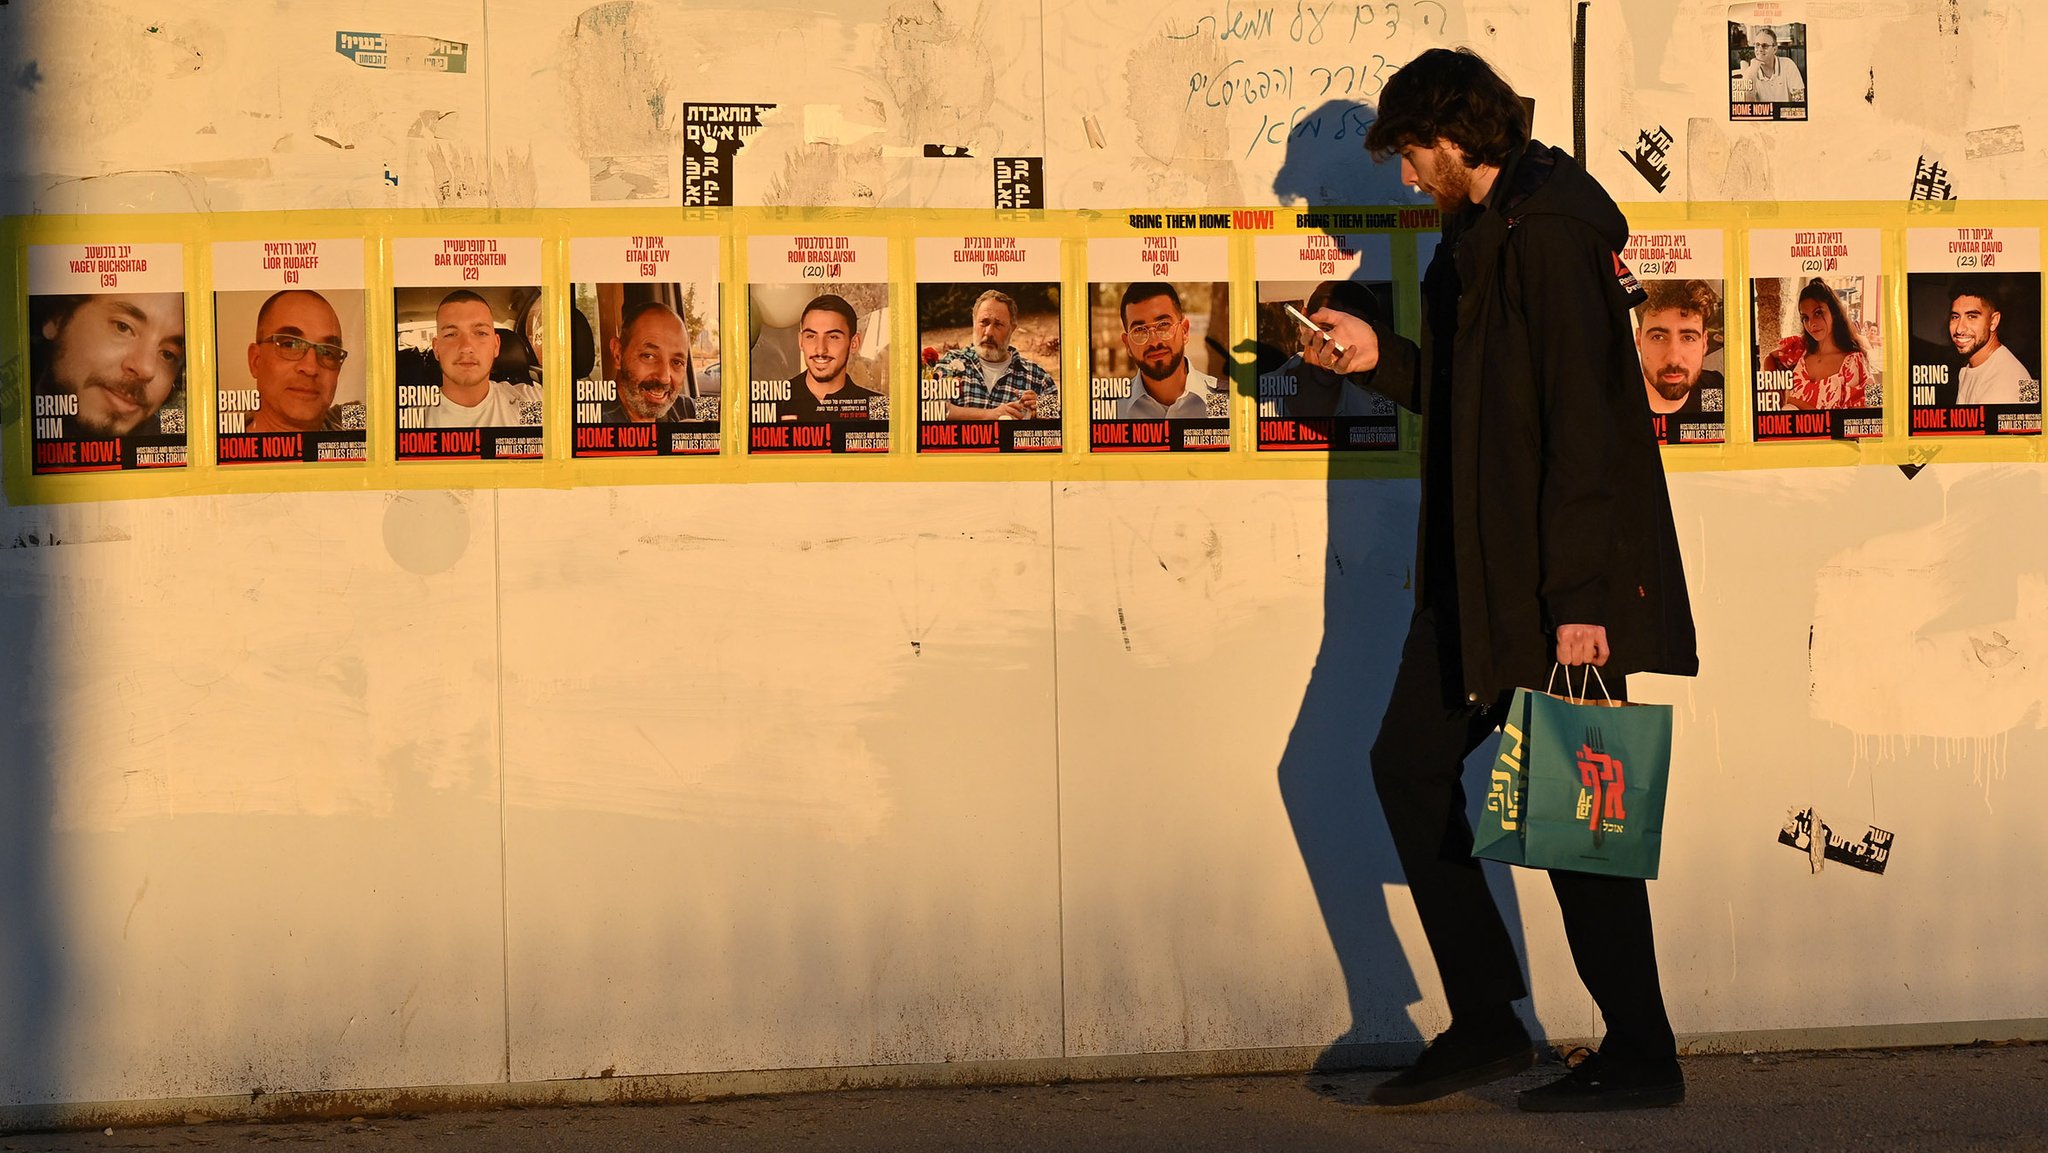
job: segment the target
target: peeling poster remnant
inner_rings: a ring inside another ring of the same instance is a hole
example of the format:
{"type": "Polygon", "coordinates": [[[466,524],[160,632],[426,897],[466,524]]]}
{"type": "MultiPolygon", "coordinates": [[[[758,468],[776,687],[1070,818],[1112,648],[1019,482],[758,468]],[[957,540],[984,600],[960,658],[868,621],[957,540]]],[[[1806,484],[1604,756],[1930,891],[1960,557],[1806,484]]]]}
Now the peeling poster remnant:
{"type": "Polygon", "coordinates": [[[1909,201],[1951,201],[1957,198],[1946,169],[1939,161],[1931,160],[1923,155],[1916,159],[1916,166],[1909,194],[1909,201]]]}
{"type": "Polygon", "coordinates": [[[468,44],[419,35],[387,35],[379,33],[336,31],[336,52],[348,58],[360,67],[384,70],[466,73],[469,56],[468,44]]]}
{"type": "Polygon", "coordinates": [[[1043,169],[1043,157],[999,157],[994,160],[993,172],[994,186],[994,206],[1000,210],[1039,210],[1045,208],[1043,169]]]}
{"type": "Polygon", "coordinates": [[[1812,872],[1819,873],[1826,861],[1830,860],[1876,874],[1885,872],[1894,834],[1871,825],[1860,841],[1849,841],[1821,821],[1810,806],[1796,813],[1788,812],[1788,820],[1779,833],[1778,842],[1808,854],[1812,872]]]}
{"type": "Polygon", "coordinates": [[[670,198],[672,183],[668,159],[663,156],[595,157],[589,160],[590,184],[590,198],[597,202],[648,199],[665,201],[670,198]]]}
{"type": "Polygon", "coordinates": [[[1659,194],[1665,191],[1670,174],[1667,162],[1668,151],[1675,141],[1667,129],[1660,125],[1653,131],[1639,130],[1637,147],[1633,153],[1623,149],[1620,154],[1659,194]]]}
{"type": "Polygon", "coordinates": [[[1967,132],[1965,139],[1965,156],[1970,159],[1981,159],[2025,151],[2023,132],[2019,125],[2010,125],[1967,132]]]}
{"type": "Polygon", "coordinates": [[[734,189],[732,160],[747,140],[762,128],[762,118],[777,105],[752,103],[709,104],[689,103],[684,107],[685,135],[683,207],[732,206],[734,189]]]}

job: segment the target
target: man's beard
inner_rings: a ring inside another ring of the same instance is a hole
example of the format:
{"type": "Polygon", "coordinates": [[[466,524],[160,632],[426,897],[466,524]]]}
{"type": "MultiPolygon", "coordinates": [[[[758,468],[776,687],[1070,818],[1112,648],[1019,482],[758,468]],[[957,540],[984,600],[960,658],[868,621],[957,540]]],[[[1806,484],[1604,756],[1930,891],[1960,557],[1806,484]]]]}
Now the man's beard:
{"type": "Polygon", "coordinates": [[[83,382],[75,394],[83,398],[86,389],[96,387],[107,393],[116,394],[140,411],[131,420],[119,412],[88,412],[93,407],[81,400],[78,413],[73,417],[74,424],[83,431],[100,436],[124,436],[150,417],[154,412],[147,395],[145,383],[131,384],[123,380],[93,377],[83,382]]]}
{"type": "Polygon", "coordinates": [[[1007,359],[1008,349],[1007,343],[999,345],[987,342],[978,342],[976,346],[977,354],[982,361],[989,363],[999,363],[1007,359]]]}
{"type": "Polygon", "coordinates": [[[1968,336],[1967,343],[1956,343],[1952,340],[1960,359],[1968,361],[1984,348],[1989,339],[1979,339],[1968,336]]]}
{"type": "Polygon", "coordinates": [[[1185,356],[1177,356],[1166,362],[1165,367],[1155,369],[1150,362],[1144,359],[1138,360],[1137,365],[1139,372],[1144,378],[1154,381],[1163,381],[1170,378],[1178,371],[1185,360],[1185,356]]]}
{"type": "Polygon", "coordinates": [[[1471,185],[1471,172],[1455,159],[1440,156],[1434,184],[1431,194],[1442,212],[1458,212],[1469,200],[1471,185]]]}
{"type": "Polygon", "coordinates": [[[668,390],[664,398],[658,401],[650,401],[638,382],[621,382],[618,393],[621,406],[628,416],[637,421],[658,419],[672,409],[680,390],[668,390]]]}
{"type": "Polygon", "coordinates": [[[1668,383],[1661,374],[1651,377],[1652,387],[1666,400],[1676,401],[1684,399],[1697,385],[1700,373],[1694,372],[1687,375],[1677,383],[1668,383]]]}

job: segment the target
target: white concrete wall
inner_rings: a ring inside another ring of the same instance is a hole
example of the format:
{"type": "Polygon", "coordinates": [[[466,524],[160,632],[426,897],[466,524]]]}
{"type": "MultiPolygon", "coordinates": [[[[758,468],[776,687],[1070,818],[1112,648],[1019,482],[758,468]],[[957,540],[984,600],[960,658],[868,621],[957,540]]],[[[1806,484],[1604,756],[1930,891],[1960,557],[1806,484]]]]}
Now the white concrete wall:
{"type": "MultiPolygon", "coordinates": [[[[304,493],[9,507],[1,520],[0,649],[13,655],[0,717],[0,1105],[668,1073],[1411,1042],[1445,1016],[1364,770],[1410,600],[1412,481],[1233,480],[692,485],[538,491],[304,493]]],[[[206,4],[169,18],[130,0],[0,7],[9,212],[588,205],[590,158],[677,152],[663,100],[766,100],[792,111],[743,152],[742,203],[985,204],[986,174],[910,157],[929,138],[1048,157],[1058,208],[1390,199],[1388,171],[1360,168],[1355,138],[1291,155],[1252,144],[1262,110],[1189,99],[1186,76],[1259,50],[1299,71],[1392,50],[1290,40],[1279,5],[1270,37],[1222,39],[1232,9],[1122,5],[840,5],[832,15],[618,3],[573,17],[543,2],[360,4],[337,16],[206,4]],[[465,77],[336,70],[334,29],[437,34],[477,49],[465,77]]],[[[1637,689],[1677,705],[1677,762],[1663,878],[1652,887],[1673,1022],[1684,1035],[2048,1019],[2042,840],[2048,494],[2040,465],[1936,462],[1915,478],[1878,466],[1675,474],[1672,489],[1700,626],[1704,675],[1637,689]],[[1883,877],[1809,863],[1774,840],[1788,810],[1813,805],[1836,829],[1897,833],[1883,877]]],[[[1591,149],[1611,186],[1637,178],[1607,158],[1650,120],[1695,122],[1670,200],[1734,196],[1722,147],[1779,200],[1902,196],[1916,152],[1945,155],[1967,196],[2042,197],[2041,150],[1970,160],[1967,134],[2033,117],[2041,37],[2017,3],[1810,4],[1832,91],[1881,66],[1876,102],[1827,97],[1848,121],[1771,129],[1726,124],[1721,64],[1684,55],[1720,35],[1721,7],[1637,2],[1596,14],[1591,149]],[[1957,12],[1961,29],[1924,59],[1899,57],[1899,38],[1957,12]],[[1926,106],[1947,69],[1976,80],[1936,124],[1926,106]]],[[[1493,52],[1539,100],[1539,133],[1569,139],[1566,7],[1446,2],[1442,24],[1393,30],[1397,59],[1441,39],[1493,52]]],[[[1597,1033],[1541,876],[1502,873],[1528,945],[1536,1014],[1554,1036],[1597,1033]]]]}

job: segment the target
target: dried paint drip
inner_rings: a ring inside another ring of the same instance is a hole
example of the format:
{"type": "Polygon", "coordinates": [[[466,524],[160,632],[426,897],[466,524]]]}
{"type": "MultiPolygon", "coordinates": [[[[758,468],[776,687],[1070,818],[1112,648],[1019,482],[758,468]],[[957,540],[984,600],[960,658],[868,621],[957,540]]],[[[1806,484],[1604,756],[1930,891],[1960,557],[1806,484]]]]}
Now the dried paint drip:
{"type": "Polygon", "coordinates": [[[1934,768],[1945,771],[1967,763],[1971,766],[1972,784],[1981,791],[1987,811],[1991,809],[1991,790],[1993,782],[2005,779],[2008,767],[2009,732],[2000,732],[1982,737],[1920,737],[1894,734],[1888,735],[1856,734],[1853,747],[1851,779],[1857,766],[1877,767],[1882,764],[1898,764],[1919,754],[1923,740],[1931,751],[1934,768]]]}

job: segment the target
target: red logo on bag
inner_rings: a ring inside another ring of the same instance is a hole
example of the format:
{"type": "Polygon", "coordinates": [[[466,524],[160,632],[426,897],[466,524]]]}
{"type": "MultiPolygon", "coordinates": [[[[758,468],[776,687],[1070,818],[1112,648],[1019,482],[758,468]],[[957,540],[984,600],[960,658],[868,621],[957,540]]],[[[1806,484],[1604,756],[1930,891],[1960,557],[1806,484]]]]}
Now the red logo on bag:
{"type": "Polygon", "coordinates": [[[1589,745],[1583,745],[1578,753],[1578,764],[1584,791],[1581,796],[1580,815],[1588,820],[1589,828],[1598,833],[1603,817],[1625,822],[1626,814],[1623,806],[1625,789],[1624,767],[1619,760],[1603,752],[1597,752],[1589,745]]]}

